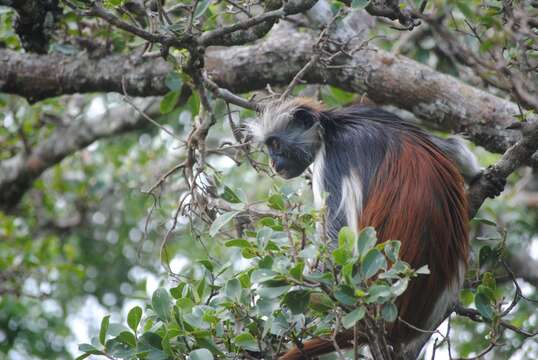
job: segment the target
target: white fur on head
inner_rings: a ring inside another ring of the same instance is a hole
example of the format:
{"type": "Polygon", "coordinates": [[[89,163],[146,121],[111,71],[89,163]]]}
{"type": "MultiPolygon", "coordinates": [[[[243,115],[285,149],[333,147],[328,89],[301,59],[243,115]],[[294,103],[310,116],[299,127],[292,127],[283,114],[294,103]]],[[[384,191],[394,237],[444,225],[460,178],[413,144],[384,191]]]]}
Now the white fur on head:
{"type": "Polygon", "coordinates": [[[247,124],[248,131],[253,137],[256,142],[263,143],[272,134],[279,131],[284,130],[292,119],[295,112],[301,107],[318,111],[322,109],[321,105],[316,101],[306,98],[296,98],[291,100],[279,101],[274,101],[265,105],[261,115],[256,122],[251,122],[247,124]]]}

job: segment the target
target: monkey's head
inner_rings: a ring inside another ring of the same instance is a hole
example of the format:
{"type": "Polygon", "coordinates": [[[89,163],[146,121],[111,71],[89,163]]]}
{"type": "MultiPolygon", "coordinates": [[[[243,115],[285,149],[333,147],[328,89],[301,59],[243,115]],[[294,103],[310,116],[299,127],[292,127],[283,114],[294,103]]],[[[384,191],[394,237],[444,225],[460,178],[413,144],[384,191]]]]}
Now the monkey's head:
{"type": "Polygon", "coordinates": [[[315,156],[321,145],[321,127],[319,119],[322,109],[319,103],[303,98],[298,98],[289,101],[273,103],[266,105],[261,117],[257,122],[249,125],[250,131],[256,140],[266,146],[271,160],[271,165],[278,174],[286,179],[294,178],[302,174],[314,160],[315,156]]]}

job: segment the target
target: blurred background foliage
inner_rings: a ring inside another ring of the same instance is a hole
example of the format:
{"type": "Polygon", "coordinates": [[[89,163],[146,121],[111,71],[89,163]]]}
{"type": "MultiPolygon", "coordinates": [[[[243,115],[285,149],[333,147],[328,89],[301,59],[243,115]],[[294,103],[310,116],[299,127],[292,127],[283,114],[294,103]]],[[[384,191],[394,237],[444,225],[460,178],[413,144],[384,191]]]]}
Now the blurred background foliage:
{"type": "MultiPolygon", "coordinates": [[[[196,260],[211,257],[241,261],[240,252],[223,246],[222,238],[208,236],[209,225],[199,221],[192,223],[182,215],[166,246],[166,257],[162,259],[160,250],[165,234],[172,225],[173,214],[185,187],[180,176],[170,177],[163,187],[156,208],[148,221],[154,198],[143,192],[186,156],[179,140],[148,123],[145,128],[94,143],[46,171],[34,184],[14,213],[0,213],[0,359],[69,359],[79,354],[78,345],[97,335],[101,317],[109,313],[114,322],[125,322],[127,311],[135,305],[145,306],[156,288],[174,286],[174,278],[169,276],[168,266],[176,273],[196,278],[202,273],[196,260]]],[[[67,117],[74,121],[81,117],[98,117],[123,102],[118,94],[75,95],[49,99],[32,104],[19,97],[0,94],[0,162],[40,142],[67,117]]],[[[536,204],[528,204],[519,194],[523,189],[538,190],[536,176],[526,168],[511,177],[505,194],[484,204],[480,216],[494,221],[498,228],[473,223],[475,265],[483,247],[494,249],[501,242],[506,231],[506,255],[523,249],[538,261],[538,221],[536,204]]],[[[426,24],[411,32],[395,31],[380,20],[371,33],[372,42],[388,50],[398,47],[401,53],[445,73],[460,77],[467,75],[447,55],[426,24]]],[[[211,154],[207,161],[224,184],[245,195],[249,203],[266,200],[272,187],[290,186],[302,192],[307,206],[311,206],[309,184],[303,179],[287,182],[258,173],[245,161],[239,167],[228,157],[211,154]]],[[[465,357],[487,346],[489,327],[458,318],[452,321],[452,345],[459,356],[465,357]]],[[[491,10],[498,6],[499,1],[436,1],[450,7],[455,3],[453,26],[470,21],[495,29],[500,20],[499,14],[492,11],[483,13],[484,3],[491,10]]],[[[154,118],[180,138],[185,138],[191,129],[191,122],[198,114],[198,98],[193,94],[189,101],[177,108],[163,100],[160,108],[166,113],[154,118]]],[[[491,359],[538,359],[538,343],[507,331],[503,339],[504,345],[495,349],[491,359]]],[[[110,27],[93,26],[92,32],[84,35],[107,47],[107,51],[121,53],[140,43],[139,39],[110,27]]],[[[64,34],[52,40],[50,51],[74,54],[81,50],[69,38],[78,35],[78,16],[66,7],[60,25],[64,34]]],[[[358,101],[361,97],[329,86],[298,86],[295,93],[317,95],[331,107],[358,101]]],[[[223,101],[211,99],[219,122],[211,130],[208,142],[214,145],[234,142],[223,101]]],[[[13,30],[14,12],[9,8],[0,6],[0,41],[3,47],[20,51],[20,42],[13,30]]],[[[536,304],[523,301],[518,304],[511,321],[530,330],[538,327],[536,304]]],[[[207,28],[226,21],[226,16],[219,16],[224,2],[207,2],[207,28]]],[[[469,44],[481,52],[502,43],[502,35],[492,31],[486,44],[469,44]]],[[[499,157],[480,148],[473,148],[484,167],[492,163],[499,157]]],[[[244,122],[253,120],[253,112],[234,108],[233,117],[244,122]]],[[[524,295],[538,300],[537,288],[521,280],[524,295]]],[[[501,288],[507,299],[511,298],[513,286],[509,280],[501,288]]],[[[472,78],[462,79],[495,92],[502,93],[472,78]]],[[[172,80],[168,100],[178,88],[172,80]]]]}

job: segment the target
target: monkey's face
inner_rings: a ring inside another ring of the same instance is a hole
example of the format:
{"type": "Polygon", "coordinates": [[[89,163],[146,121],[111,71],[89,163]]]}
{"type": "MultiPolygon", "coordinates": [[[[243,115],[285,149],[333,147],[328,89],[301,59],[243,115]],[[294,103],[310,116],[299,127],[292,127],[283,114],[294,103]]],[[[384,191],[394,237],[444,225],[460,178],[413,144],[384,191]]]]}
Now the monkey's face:
{"type": "Polygon", "coordinates": [[[274,170],[281,176],[286,179],[294,178],[302,174],[313,161],[312,149],[299,147],[297,144],[289,143],[285,137],[271,136],[265,141],[271,160],[271,164],[274,170]]]}
{"type": "Polygon", "coordinates": [[[271,159],[271,165],[278,174],[286,179],[294,178],[302,174],[313,161],[317,152],[321,145],[321,126],[318,120],[320,113],[306,105],[297,106],[296,101],[275,105],[277,111],[273,111],[269,105],[264,112],[261,125],[250,125],[251,131],[256,139],[266,146],[271,159]]]}

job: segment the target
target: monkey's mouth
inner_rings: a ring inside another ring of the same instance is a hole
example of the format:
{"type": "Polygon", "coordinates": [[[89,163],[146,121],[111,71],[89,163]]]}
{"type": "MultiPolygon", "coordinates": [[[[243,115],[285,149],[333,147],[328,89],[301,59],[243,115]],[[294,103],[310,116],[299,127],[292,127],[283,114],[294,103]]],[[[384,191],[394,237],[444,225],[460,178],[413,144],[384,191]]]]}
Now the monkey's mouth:
{"type": "Polygon", "coordinates": [[[285,179],[287,179],[289,178],[288,173],[285,169],[282,169],[278,170],[276,166],[276,162],[275,160],[271,160],[271,166],[273,169],[277,174],[285,179]]]}

